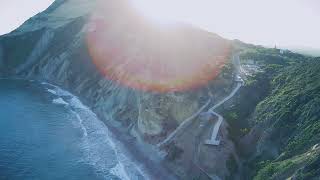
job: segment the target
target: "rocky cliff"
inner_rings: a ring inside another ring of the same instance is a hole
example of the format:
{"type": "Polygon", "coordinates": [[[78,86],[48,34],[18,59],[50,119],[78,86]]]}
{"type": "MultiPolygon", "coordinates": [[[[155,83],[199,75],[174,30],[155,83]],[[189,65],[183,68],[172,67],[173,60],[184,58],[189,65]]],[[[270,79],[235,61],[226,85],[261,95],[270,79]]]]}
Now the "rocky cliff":
{"type": "Polygon", "coordinates": [[[319,178],[319,102],[319,59],[307,57],[287,51],[276,49],[269,49],[236,41],[231,42],[215,34],[207,32],[185,24],[176,24],[168,26],[156,25],[139,15],[126,0],[56,0],[47,10],[31,18],[16,30],[0,37],[0,77],[17,77],[49,82],[69,90],[75,94],[98,115],[128,148],[139,161],[143,161],[148,166],[156,166],[153,171],[154,177],[160,178],[165,173],[173,173],[177,178],[184,179],[315,179],[319,178]],[[210,109],[230,95],[239,83],[239,74],[245,81],[244,85],[229,99],[213,111],[222,115],[224,119],[218,133],[219,145],[215,146],[206,144],[218,119],[210,113],[210,109]]]}
{"type": "Polygon", "coordinates": [[[56,0],[47,10],[31,18],[13,32],[0,37],[0,76],[15,76],[53,83],[69,90],[80,97],[111,129],[118,133],[120,139],[126,140],[130,137],[135,137],[130,143],[134,143],[142,153],[151,152],[152,156],[146,157],[162,164],[179,177],[183,179],[191,179],[200,177],[206,179],[213,177],[223,179],[231,174],[225,163],[231,158],[237,159],[233,143],[228,137],[227,122],[223,123],[221,137],[221,146],[217,147],[204,145],[203,142],[209,137],[214,124],[210,121],[201,121],[197,115],[188,128],[165,147],[158,148],[157,144],[161,142],[167,137],[182,123],[201,109],[205,110],[216,102],[211,99],[219,100],[228,95],[232,89],[234,84],[232,74],[230,42],[214,34],[203,31],[188,25],[182,24],[166,29],[152,25],[140,17],[136,17],[132,11],[128,9],[127,1],[106,1],[102,2],[82,0],[56,0]],[[119,77],[118,73],[108,74],[114,62],[127,62],[129,59],[131,64],[129,70],[132,76],[136,75],[140,79],[148,78],[144,81],[139,83],[128,75],[119,77]],[[166,66],[170,70],[165,78],[160,80],[150,72],[140,73],[132,70],[134,65],[140,63],[139,69],[156,69],[162,65],[155,62],[164,62],[175,65],[166,66]],[[145,65],[148,59],[157,59],[150,65],[145,65]],[[94,36],[102,32],[108,32],[100,38],[94,36]],[[185,72],[196,72],[200,74],[189,74],[185,72]],[[174,86],[166,82],[177,82],[174,86]],[[112,50],[119,48],[121,53],[112,50]],[[105,26],[100,30],[101,22],[105,26]]]}

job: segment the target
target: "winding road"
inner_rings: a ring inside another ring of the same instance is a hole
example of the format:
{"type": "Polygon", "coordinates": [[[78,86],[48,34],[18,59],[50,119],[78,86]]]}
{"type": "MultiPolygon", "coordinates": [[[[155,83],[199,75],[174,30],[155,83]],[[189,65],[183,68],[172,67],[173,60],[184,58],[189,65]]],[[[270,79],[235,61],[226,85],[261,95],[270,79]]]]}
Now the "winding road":
{"type": "MultiPolygon", "coordinates": [[[[240,61],[239,54],[238,56],[237,54],[233,56],[233,62],[236,68],[236,75],[235,80],[237,83],[237,85],[233,91],[226,97],[223,100],[216,104],[207,111],[207,113],[209,113],[213,115],[218,117],[218,120],[213,129],[212,136],[211,134],[211,139],[205,141],[205,144],[210,145],[219,145],[221,140],[217,140],[217,138],[219,131],[221,125],[223,121],[223,117],[219,114],[213,111],[217,108],[233,97],[236,94],[243,84],[243,81],[239,75],[240,73],[240,61]]],[[[196,112],[180,124],[166,139],[156,145],[159,147],[161,147],[168,144],[172,142],[176,136],[183,133],[185,129],[191,125],[193,121],[203,110],[207,108],[207,106],[211,103],[211,99],[207,99],[209,100],[196,112]]]]}
{"type": "Polygon", "coordinates": [[[236,75],[235,80],[237,83],[237,85],[233,91],[226,97],[221,101],[209,109],[208,112],[209,113],[213,115],[218,117],[218,120],[213,129],[212,136],[211,134],[211,139],[205,141],[205,144],[210,145],[218,145],[220,144],[220,140],[217,139],[220,127],[223,121],[223,117],[219,114],[213,111],[217,108],[233,97],[238,91],[240,89],[244,82],[241,78],[239,74],[240,74],[240,60],[239,55],[234,55],[233,58],[233,62],[236,68],[236,75]]]}
{"type": "Polygon", "coordinates": [[[223,117],[219,114],[213,111],[217,108],[230,99],[235,95],[242,85],[243,84],[242,81],[238,80],[236,88],[231,92],[231,94],[217,104],[211,108],[209,109],[208,113],[212,113],[211,114],[218,117],[218,120],[213,129],[212,136],[211,134],[211,139],[205,141],[205,144],[210,145],[218,145],[220,144],[220,140],[217,140],[218,133],[221,125],[223,121],[223,117]]]}
{"type": "Polygon", "coordinates": [[[206,103],[206,104],[201,107],[198,111],[185,120],[168,136],[167,137],[166,139],[158,144],[156,145],[159,147],[161,147],[168,144],[172,142],[176,136],[182,133],[184,129],[188,127],[197,116],[210,104],[211,100],[209,99],[206,103]]]}

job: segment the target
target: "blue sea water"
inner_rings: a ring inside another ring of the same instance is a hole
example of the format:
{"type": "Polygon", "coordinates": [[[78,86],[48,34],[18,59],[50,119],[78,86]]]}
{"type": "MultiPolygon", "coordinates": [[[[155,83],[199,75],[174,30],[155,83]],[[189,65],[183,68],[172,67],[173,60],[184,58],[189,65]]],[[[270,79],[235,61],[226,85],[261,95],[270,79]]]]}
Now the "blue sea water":
{"type": "Polygon", "coordinates": [[[49,84],[19,80],[0,80],[0,179],[17,180],[40,179],[38,180],[55,179],[71,180],[130,179],[144,179],[142,175],[137,168],[121,151],[114,142],[106,126],[98,119],[94,113],[80,102],[77,97],[55,86],[49,84]]]}

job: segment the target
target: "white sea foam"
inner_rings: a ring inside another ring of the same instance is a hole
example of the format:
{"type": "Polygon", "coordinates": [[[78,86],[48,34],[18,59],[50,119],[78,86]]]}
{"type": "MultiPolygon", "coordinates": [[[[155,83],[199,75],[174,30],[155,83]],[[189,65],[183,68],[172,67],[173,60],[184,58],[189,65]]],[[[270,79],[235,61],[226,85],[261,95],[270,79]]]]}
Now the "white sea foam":
{"type": "Polygon", "coordinates": [[[127,173],[126,172],[123,165],[120,163],[117,164],[117,165],[110,170],[110,173],[118,177],[123,180],[131,180],[127,173]]]}
{"type": "Polygon", "coordinates": [[[87,130],[83,124],[83,121],[79,114],[74,111],[72,111],[75,115],[79,121],[79,124],[83,132],[85,138],[86,137],[88,136],[87,130]]]}
{"type": "Polygon", "coordinates": [[[108,140],[109,145],[114,149],[116,156],[118,162],[116,166],[113,167],[110,171],[110,173],[118,177],[123,180],[130,180],[129,176],[126,170],[125,169],[124,163],[129,163],[129,161],[122,155],[124,154],[119,153],[119,152],[114,141],[110,138],[108,140]]]}
{"type": "Polygon", "coordinates": [[[53,102],[54,103],[56,104],[69,105],[68,103],[61,98],[56,98],[58,99],[54,99],[53,102]]]}
{"type": "Polygon", "coordinates": [[[67,91],[63,90],[59,88],[57,88],[55,89],[58,96],[74,96],[72,94],[67,91]]]}
{"type": "Polygon", "coordinates": [[[70,104],[73,108],[86,110],[89,111],[88,113],[91,113],[89,114],[96,116],[94,115],[96,114],[92,113],[91,112],[89,108],[84,105],[83,104],[77,97],[73,96],[70,100],[70,104]]]}
{"type": "MultiPolygon", "coordinates": [[[[148,179],[144,175],[140,168],[133,163],[131,161],[118,146],[120,146],[115,141],[110,132],[103,122],[98,119],[96,115],[75,96],[67,91],[63,90],[56,86],[46,83],[41,83],[44,85],[49,85],[54,89],[47,89],[47,91],[59,97],[53,100],[53,103],[67,105],[71,112],[75,115],[79,125],[83,132],[82,143],[80,146],[83,150],[84,154],[84,162],[91,165],[95,168],[98,173],[105,175],[112,174],[118,177],[123,180],[129,180],[148,179]],[[115,161],[111,160],[113,156],[115,159],[115,161]]],[[[107,178],[110,176],[106,176],[106,180],[107,178]]]]}
{"type": "Polygon", "coordinates": [[[55,95],[60,96],[73,96],[72,94],[67,91],[62,89],[57,86],[44,82],[40,83],[43,85],[50,86],[51,88],[46,90],[51,93],[55,92],[54,93],[55,95]]]}
{"type": "Polygon", "coordinates": [[[51,89],[47,89],[48,92],[52,94],[56,95],[56,91],[55,91],[51,89]]]}

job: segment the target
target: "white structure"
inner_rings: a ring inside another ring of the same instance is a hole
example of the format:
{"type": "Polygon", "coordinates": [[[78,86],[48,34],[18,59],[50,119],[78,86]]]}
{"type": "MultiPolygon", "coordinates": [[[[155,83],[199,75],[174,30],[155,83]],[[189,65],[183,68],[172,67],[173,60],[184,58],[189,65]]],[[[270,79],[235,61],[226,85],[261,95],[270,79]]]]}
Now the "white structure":
{"type": "Polygon", "coordinates": [[[220,126],[221,126],[223,119],[224,118],[220,115],[214,112],[211,111],[209,112],[218,117],[218,120],[214,127],[212,134],[211,139],[205,141],[205,144],[210,145],[218,145],[220,144],[220,140],[217,139],[218,134],[220,126]]]}
{"type": "Polygon", "coordinates": [[[213,111],[215,110],[215,109],[233,97],[241,87],[242,86],[244,82],[242,78],[241,78],[239,74],[240,68],[240,61],[239,56],[234,56],[234,62],[238,68],[237,70],[238,70],[235,80],[237,83],[237,85],[233,91],[226,97],[221,101],[215,105],[207,111],[213,115],[218,117],[218,120],[215,125],[213,129],[212,134],[210,139],[205,141],[205,144],[210,145],[216,145],[216,146],[220,144],[220,140],[217,139],[220,127],[223,121],[223,117],[219,114],[213,111]]]}

